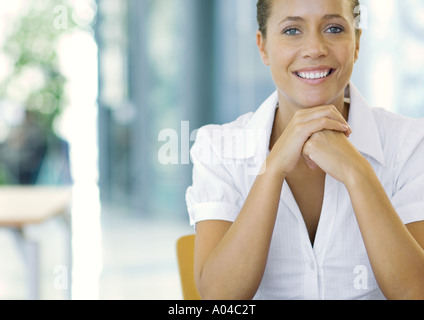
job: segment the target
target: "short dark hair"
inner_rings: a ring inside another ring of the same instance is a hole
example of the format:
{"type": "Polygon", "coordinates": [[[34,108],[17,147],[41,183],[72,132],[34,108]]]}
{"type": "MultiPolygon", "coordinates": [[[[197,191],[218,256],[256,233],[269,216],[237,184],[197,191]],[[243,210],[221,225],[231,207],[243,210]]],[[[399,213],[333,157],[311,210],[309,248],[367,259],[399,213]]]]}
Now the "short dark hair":
{"type": "MultiPolygon", "coordinates": [[[[257,5],[257,21],[259,26],[259,30],[262,34],[265,38],[266,36],[267,28],[267,24],[269,17],[271,13],[272,5],[274,0],[258,0],[257,5]]],[[[360,6],[360,1],[358,0],[350,0],[352,3],[352,8],[355,19],[359,16],[360,16],[360,12],[359,9],[356,13],[355,7],[356,8],[360,6]]],[[[357,30],[358,34],[359,30],[357,30]]]]}

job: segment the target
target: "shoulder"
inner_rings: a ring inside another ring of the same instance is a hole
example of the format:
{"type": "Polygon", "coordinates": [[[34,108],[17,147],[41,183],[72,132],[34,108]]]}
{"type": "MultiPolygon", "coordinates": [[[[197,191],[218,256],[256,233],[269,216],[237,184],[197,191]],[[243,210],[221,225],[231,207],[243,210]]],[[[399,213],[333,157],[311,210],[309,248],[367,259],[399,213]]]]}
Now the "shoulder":
{"type": "Polygon", "coordinates": [[[213,149],[220,148],[218,149],[224,148],[227,143],[232,141],[235,136],[242,132],[246,129],[247,125],[252,118],[254,114],[253,112],[242,115],[234,121],[220,125],[216,124],[207,125],[200,128],[197,131],[194,148],[196,147],[207,146],[213,149]]]}
{"type": "Polygon", "coordinates": [[[222,164],[221,159],[227,155],[231,155],[230,158],[232,158],[232,154],[238,149],[233,146],[245,138],[242,138],[246,130],[245,129],[255,113],[248,113],[243,115],[231,122],[220,125],[216,124],[207,125],[200,128],[197,131],[195,142],[191,150],[191,155],[193,159],[198,159],[205,163],[210,163],[212,158],[214,163],[218,162],[218,163],[222,164]]]}
{"type": "Polygon", "coordinates": [[[381,108],[371,108],[380,134],[382,144],[385,150],[391,151],[397,163],[406,161],[413,154],[419,152],[424,152],[424,119],[417,119],[405,117],[381,108]]]}
{"type": "Polygon", "coordinates": [[[424,136],[424,118],[420,119],[416,119],[403,116],[394,113],[389,111],[382,108],[371,108],[374,115],[375,120],[380,133],[383,138],[388,137],[393,142],[398,141],[403,143],[406,138],[410,138],[413,140],[422,140],[424,136]]]}
{"type": "Polygon", "coordinates": [[[201,146],[207,145],[215,151],[227,158],[232,159],[245,159],[257,156],[262,157],[266,152],[269,136],[271,132],[278,100],[278,92],[276,91],[269,96],[255,112],[250,112],[242,115],[233,121],[222,125],[208,125],[203,127],[198,130],[194,148],[201,146]]]}
{"type": "Polygon", "coordinates": [[[241,116],[235,120],[231,122],[219,125],[217,124],[212,124],[204,126],[198,129],[197,136],[196,140],[206,138],[212,139],[214,133],[219,132],[234,132],[238,130],[242,130],[245,129],[249,121],[250,121],[254,114],[252,111],[251,113],[247,113],[241,116]]]}

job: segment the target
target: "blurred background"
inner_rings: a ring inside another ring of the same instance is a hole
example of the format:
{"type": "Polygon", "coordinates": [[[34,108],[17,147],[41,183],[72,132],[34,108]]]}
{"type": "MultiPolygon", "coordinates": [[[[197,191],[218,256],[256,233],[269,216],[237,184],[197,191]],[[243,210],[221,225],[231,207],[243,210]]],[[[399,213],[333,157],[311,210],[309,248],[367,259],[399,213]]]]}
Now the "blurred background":
{"type": "MultiPolygon", "coordinates": [[[[182,299],[175,250],[177,237],[192,233],[185,205],[185,190],[191,183],[191,166],[188,154],[196,129],[205,124],[230,122],[245,112],[254,111],[275,90],[268,68],[262,65],[255,43],[256,21],[256,0],[0,0],[0,186],[39,186],[68,187],[72,189],[72,297],[76,299],[182,299]]],[[[424,117],[424,3],[420,0],[362,0],[363,32],[360,57],[352,80],[372,106],[381,107],[409,117],[424,117]]],[[[66,243],[64,226],[54,218],[42,223],[25,227],[26,236],[39,243],[40,299],[65,299],[66,291],[56,285],[58,267],[66,265],[63,249],[66,243]]],[[[9,228],[0,228],[0,299],[25,299],[27,279],[22,259],[9,228]]]]}

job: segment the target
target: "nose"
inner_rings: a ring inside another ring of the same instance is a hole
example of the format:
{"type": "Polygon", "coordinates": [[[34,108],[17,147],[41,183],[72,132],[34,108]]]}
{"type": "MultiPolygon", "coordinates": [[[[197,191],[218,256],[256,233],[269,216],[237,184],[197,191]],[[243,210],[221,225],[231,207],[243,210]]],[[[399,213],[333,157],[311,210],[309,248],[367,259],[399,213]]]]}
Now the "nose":
{"type": "Polygon", "coordinates": [[[303,45],[302,53],[302,57],[307,58],[312,58],[314,59],[326,56],[328,55],[328,48],[324,38],[321,34],[311,34],[310,36],[306,37],[305,37],[303,45]]]}

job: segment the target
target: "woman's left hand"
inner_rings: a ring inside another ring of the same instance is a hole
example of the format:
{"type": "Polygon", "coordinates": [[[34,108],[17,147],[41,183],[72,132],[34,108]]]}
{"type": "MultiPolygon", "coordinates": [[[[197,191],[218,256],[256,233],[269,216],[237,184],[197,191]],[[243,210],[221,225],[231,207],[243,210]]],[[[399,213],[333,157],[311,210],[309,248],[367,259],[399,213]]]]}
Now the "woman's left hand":
{"type": "Polygon", "coordinates": [[[361,169],[365,164],[370,165],[367,161],[353,145],[349,141],[345,134],[338,132],[329,130],[325,130],[316,133],[311,136],[309,140],[304,144],[303,155],[310,168],[314,169],[318,167],[335,179],[346,184],[352,178],[356,171],[361,169]]]}

